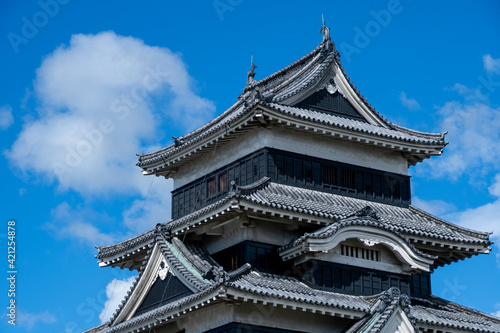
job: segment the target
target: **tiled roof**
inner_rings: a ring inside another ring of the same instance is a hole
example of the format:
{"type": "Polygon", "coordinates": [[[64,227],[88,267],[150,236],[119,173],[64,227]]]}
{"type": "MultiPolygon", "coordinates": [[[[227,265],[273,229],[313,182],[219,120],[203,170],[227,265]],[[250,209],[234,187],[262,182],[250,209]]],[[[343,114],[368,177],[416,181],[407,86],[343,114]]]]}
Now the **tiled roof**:
{"type": "Polygon", "coordinates": [[[96,258],[100,259],[124,252],[135,247],[135,246],[153,239],[155,231],[155,228],[145,232],[134,237],[116,244],[101,247],[97,246],[98,254],[96,258]]]}
{"type": "Polygon", "coordinates": [[[204,296],[217,289],[218,285],[215,285],[210,288],[205,290],[179,299],[167,304],[154,309],[132,318],[131,319],[111,327],[106,328],[97,332],[104,333],[125,332],[129,332],[129,328],[134,326],[162,316],[168,314],[169,312],[182,313],[181,307],[192,302],[195,302],[204,296]]]}
{"type": "Polygon", "coordinates": [[[232,107],[208,123],[198,129],[191,132],[177,139],[183,144],[179,145],[172,144],[164,148],[154,152],[139,155],[139,161],[137,165],[142,167],[142,166],[157,162],[167,158],[172,155],[198,142],[232,123],[243,116],[250,108],[245,106],[243,102],[239,101],[232,106],[232,107]]]}
{"type": "MultiPolygon", "coordinates": [[[[251,91],[257,87],[262,90],[266,91],[274,89],[283,85],[283,83],[288,81],[299,72],[303,70],[306,67],[310,67],[314,64],[318,62],[318,60],[324,60],[317,56],[324,52],[329,50],[325,48],[323,43],[320,43],[316,48],[298,60],[289,65],[266,77],[260,80],[256,80],[250,84],[245,87],[244,91],[251,91]]],[[[332,61],[329,58],[328,61],[332,61]]]]}
{"type": "MultiPolygon", "coordinates": [[[[410,306],[410,299],[406,294],[402,294],[398,288],[392,287],[391,288],[379,294],[364,298],[367,300],[371,300],[375,302],[370,310],[370,314],[363,318],[346,331],[346,333],[378,333],[387,331],[386,326],[391,316],[395,313],[396,309],[400,306],[402,310],[406,313],[413,327],[415,328],[415,321],[411,313],[410,306]]],[[[419,331],[416,328],[415,331],[419,331]]]]}
{"type": "Polygon", "coordinates": [[[107,327],[108,327],[109,323],[105,323],[100,325],[87,330],[82,332],[83,333],[95,333],[100,332],[107,327]]]}
{"type": "Polygon", "coordinates": [[[367,206],[371,206],[376,211],[380,218],[379,223],[383,223],[385,228],[408,236],[418,236],[461,243],[490,245],[489,234],[463,228],[433,217],[429,214],[421,214],[420,210],[395,206],[329,193],[269,182],[267,186],[245,195],[241,195],[241,198],[263,206],[326,218],[338,221],[354,215],[359,210],[367,206]]]}
{"type": "Polygon", "coordinates": [[[186,248],[182,242],[175,238],[170,242],[161,235],[159,235],[157,241],[169,267],[173,270],[176,276],[180,276],[199,291],[206,289],[213,283],[202,276],[209,271],[198,271],[197,267],[204,266],[201,259],[186,248]]]}
{"type": "Polygon", "coordinates": [[[367,313],[371,305],[360,296],[355,296],[325,291],[317,290],[310,287],[294,278],[258,272],[256,271],[251,271],[240,276],[236,280],[231,280],[225,283],[228,286],[242,291],[264,296],[290,301],[320,306],[330,307],[367,313]]]}
{"type": "MultiPolygon", "coordinates": [[[[323,192],[270,182],[269,178],[263,178],[250,185],[239,187],[236,192],[232,191],[216,202],[181,218],[158,225],[161,230],[167,231],[186,226],[191,223],[199,224],[203,221],[196,221],[201,215],[212,213],[217,216],[219,208],[233,199],[239,199],[241,204],[247,202],[266,207],[318,217],[336,222],[329,230],[333,232],[339,228],[354,223],[367,223],[367,219],[357,220],[343,220],[354,216],[357,211],[369,206],[378,213],[379,219],[376,226],[409,238],[424,238],[457,243],[474,245],[486,247],[493,243],[489,239],[489,233],[476,231],[464,228],[445,221],[412,206],[406,208],[323,192]]],[[[115,252],[120,248],[127,249],[137,242],[137,237],[113,247],[115,252]]],[[[99,253],[98,258],[106,257],[104,253],[99,253]]]]}
{"type": "Polygon", "coordinates": [[[282,251],[288,248],[296,246],[305,241],[312,238],[320,239],[329,237],[346,227],[353,226],[365,226],[388,230],[390,230],[404,240],[407,245],[416,253],[423,257],[430,259],[436,259],[436,257],[418,250],[410,241],[410,240],[399,231],[395,231],[384,223],[380,223],[379,221],[371,217],[360,217],[354,216],[349,218],[343,219],[326,227],[320,229],[310,233],[307,233],[296,240],[285,246],[280,248],[278,251],[282,251]]]}
{"type": "Polygon", "coordinates": [[[227,202],[231,199],[231,192],[227,196],[223,197],[215,202],[196,211],[192,213],[186,215],[178,219],[169,221],[163,224],[163,229],[168,230],[187,223],[194,220],[203,215],[210,212],[215,210],[227,202]]]}
{"type": "Polygon", "coordinates": [[[323,123],[331,126],[406,142],[445,146],[444,133],[427,133],[413,130],[393,124],[385,119],[371,106],[350,81],[340,64],[339,53],[335,50],[332,41],[320,43],[314,50],[297,61],[273,74],[251,83],[245,87],[244,92],[236,103],[220,115],[201,127],[181,137],[177,138],[175,143],[157,151],[140,155],[137,165],[144,168],[155,163],[160,163],[176,153],[181,151],[220,130],[229,127],[237,120],[252,111],[257,104],[265,105],[270,102],[271,107],[280,112],[318,123],[323,123]],[[295,95],[313,86],[322,80],[325,75],[332,74],[331,67],[336,61],[346,77],[349,84],[361,101],[367,106],[374,118],[379,120],[380,126],[363,123],[352,119],[335,116],[329,117],[322,113],[285,106],[282,102],[295,95]]]}
{"type": "Polygon", "coordinates": [[[412,298],[411,312],[418,324],[425,324],[434,326],[450,328],[467,331],[485,333],[496,333],[500,332],[500,318],[492,316],[440,298],[435,296],[430,296],[425,299],[412,298]]]}
{"type": "Polygon", "coordinates": [[[441,133],[425,133],[407,130],[405,131],[386,128],[357,120],[339,116],[332,114],[306,109],[274,103],[267,104],[272,108],[282,113],[296,118],[330,126],[354,131],[386,138],[399,140],[412,143],[435,145],[441,145],[445,144],[444,139],[444,135],[441,133]]]}
{"type": "MultiPolygon", "coordinates": [[[[198,287],[198,292],[154,309],[113,326],[109,323],[95,328],[87,332],[124,332],[135,326],[156,324],[169,320],[187,311],[181,309],[185,306],[194,309],[203,304],[205,295],[214,301],[220,293],[234,298],[241,297],[241,293],[274,300],[279,304],[289,302],[299,307],[322,307],[359,314],[351,318],[363,318],[359,324],[354,326],[352,332],[358,332],[357,328],[368,328],[371,333],[381,332],[388,319],[398,305],[402,306],[412,322],[423,325],[447,327],[468,331],[485,333],[500,332],[500,319],[467,308],[432,296],[425,299],[413,299],[411,307],[407,303],[407,297],[398,293],[384,293],[368,297],[350,295],[314,289],[308,285],[292,277],[262,273],[254,270],[247,264],[235,271],[227,273],[211,258],[202,244],[191,240],[183,242],[179,238],[166,239],[161,228],[157,226],[155,240],[161,248],[169,266],[179,275],[198,287]],[[203,277],[208,272],[215,272],[209,280],[203,277]],[[163,320],[155,322],[156,318],[163,320]]],[[[115,320],[137,284],[138,278],[111,320],[115,320]]],[[[142,275],[152,248],[149,249],[147,258],[143,263],[139,273],[139,279],[142,275]]],[[[248,186],[243,190],[250,191],[248,186]]],[[[264,186],[264,182],[260,182],[260,186],[264,186]]]]}

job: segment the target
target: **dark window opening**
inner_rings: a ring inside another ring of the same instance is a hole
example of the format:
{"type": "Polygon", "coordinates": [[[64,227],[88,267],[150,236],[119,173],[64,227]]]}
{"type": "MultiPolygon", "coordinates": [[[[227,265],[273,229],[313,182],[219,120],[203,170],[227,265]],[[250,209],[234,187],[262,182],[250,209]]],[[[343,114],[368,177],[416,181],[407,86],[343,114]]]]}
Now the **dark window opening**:
{"type": "Polygon", "coordinates": [[[267,176],[274,182],[295,186],[311,188],[325,192],[329,192],[407,207],[410,202],[410,177],[348,164],[277,150],[270,148],[265,148],[227,165],[172,192],[172,218],[177,219],[188,213],[195,211],[222,198],[227,191],[230,183],[234,180],[238,186],[244,186],[256,181],[262,177],[267,176]]]}
{"type": "Polygon", "coordinates": [[[353,170],[343,169],[341,171],[341,178],[342,182],[341,186],[349,188],[354,188],[355,186],[355,173],[353,170]]]}
{"type": "Polygon", "coordinates": [[[323,169],[323,183],[330,185],[336,185],[337,183],[337,179],[336,181],[337,175],[337,169],[334,167],[328,166],[324,166],[323,169]]]}
{"type": "MultiPolygon", "coordinates": [[[[400,289],[402,293],[410,295],[410,276],[350,266],[314,260],[313,263],[313,286],[318,289],[339,292],[356,295],[373,295],[391,287],[396,287],[400,289]]],[[[377,257],[373,254],[374,261],[377,257]]],[[[369,253],[370,259],[373,253],[369,253]]],[[[351,253],[351,248],[348,252],[351,253]]]]}
{"type": "Polygon", "coordinates": [[[219,178],[219,192],[225,191],[227,188],[227,173],[225,172],[221,174],[220,174],[218,178],[219,178]]]}
{"type": "Polygon", "coordinates": [[[212,196],[216,194],[216,182],[215,178],[208,180],[207,185],[207,190],[208,196],[212,196]]]}
{"type": "Polygon", "coordinates": [[[184,285],[178,278],[174,276],[169,272],[166,278],[163,281],[159,278],[155,281],[147,295],[142,303],[137,310],[135,316],[142,314],[163,305],[186,296],[194,293],[184,285]]]}
{"type": "Polygon", "coordinates": [[[313,172],[312,171],[312,165],[311,161],[304,161],[304,175],[306,183],[306,185],[311,185],[312,181],[313,172]]]}
{"type": "Polygon", "coordinates": [[[272,245],[247,241],[242,242],[211,255],[226,271],[232,271],[242,266],[246,263],[248,263],[253,267],[263,272],[272,273],[279,273],[282,269],[283,263],[277,252],[277,247],[272,245]]]}
{"type": "Polygon", "coordinates": [[[412,296],[417,297],[425,297],[430,294],[431,294],[431,282],[430,273],[418,273],[420,274],[415,274],[412,276],[411,283],[411,292],[412,296]]]}

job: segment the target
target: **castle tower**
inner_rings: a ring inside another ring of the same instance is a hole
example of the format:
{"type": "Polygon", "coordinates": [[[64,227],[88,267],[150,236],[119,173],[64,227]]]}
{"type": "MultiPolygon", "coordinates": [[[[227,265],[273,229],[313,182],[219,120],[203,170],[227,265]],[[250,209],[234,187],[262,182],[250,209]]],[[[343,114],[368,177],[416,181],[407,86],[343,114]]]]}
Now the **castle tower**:
{"type": "Polygon", "coordinates": [[[138,278],[110,321],[86,332],[181,332],[500,332],[500,321],[496,318],[433,296],[431,292],[431,275],[434,269],[490,250],[489,234],[463,228],[433,216],[411,205],[409,167],[441,153],[446,144],[444,133],[425,133],[399,126],[388,121],[371,106],[347,77],[327,27],[323,23],[321,43],[304,57],[261,80],[256,80],[253,60],[244,90],[234,105],[204,126],[175,140],[174,144],[154,152],[140,155],[138,165],[144,174],[174,179],[171,220],[124,242],[98,248],[99,266],[138,270],[138,278]]]}

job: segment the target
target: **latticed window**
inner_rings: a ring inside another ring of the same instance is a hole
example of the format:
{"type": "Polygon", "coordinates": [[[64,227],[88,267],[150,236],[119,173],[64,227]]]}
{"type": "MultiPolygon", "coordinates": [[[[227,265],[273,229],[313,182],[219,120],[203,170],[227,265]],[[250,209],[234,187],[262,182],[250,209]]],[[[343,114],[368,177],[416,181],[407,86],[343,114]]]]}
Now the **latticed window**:
{"type": "Polygon", "coordinates": [[[354,188],[355,186],[355,173],[353,170],[343,169],[342,168],[341,174],[341,178],[342,182],[341,186],[349,188],[354,188]]]}
{"type": "Polygon", "coordinates": [[[327,262],[318,261],[314,261],[313,276],[313,286],[318,289],[339,292],[356,295],[373,295],[379,293],[392,287],[396,287],[406,294],[410,295],[410,277],[404,275],[344,265],[327,262]]]}
{"type": "Polygon", "coordinates": [[[357,258],[375,261],[380,261],[380,251],[375,250],[371,249],[367,249],[353,246],[345,245],[341,245],[341,255],[357,258]]]}
{"type": "Polygon", "coordinates": [[[336,181],[337,176],[336,173],[337,171],[335,167],[328,166],[324,165],[326,166],[323,166],[323,183],[330,185],[336,185],[337,183],[337,179],[336,181]]]}

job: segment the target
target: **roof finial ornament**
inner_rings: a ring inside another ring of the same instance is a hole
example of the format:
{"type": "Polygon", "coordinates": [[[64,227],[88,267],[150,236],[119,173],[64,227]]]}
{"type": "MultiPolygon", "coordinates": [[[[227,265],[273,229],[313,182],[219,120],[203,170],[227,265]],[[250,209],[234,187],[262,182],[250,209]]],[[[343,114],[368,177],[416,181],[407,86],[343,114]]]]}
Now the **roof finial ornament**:
{"type": "Polygon", "coordinates": [[[330,35],[330,29],[326,26],[323,14],[322,15],[322,26],[320,30],[321,33],[323,33],[323,42],[329,41],[331,40],[330,35]]]}
{"type": "Polygon", "coordinates": [[[254,71],[255,68],[257,68],[253,61],[253,54],[251,57],[251,67],[249,73],[248,71],[247,80],[247,85],[251,84],[254,80],[254,77],[256,73],[254,71]]]}

